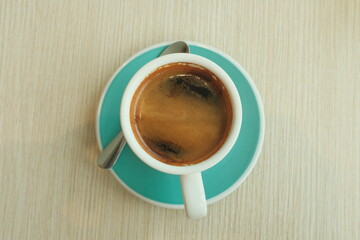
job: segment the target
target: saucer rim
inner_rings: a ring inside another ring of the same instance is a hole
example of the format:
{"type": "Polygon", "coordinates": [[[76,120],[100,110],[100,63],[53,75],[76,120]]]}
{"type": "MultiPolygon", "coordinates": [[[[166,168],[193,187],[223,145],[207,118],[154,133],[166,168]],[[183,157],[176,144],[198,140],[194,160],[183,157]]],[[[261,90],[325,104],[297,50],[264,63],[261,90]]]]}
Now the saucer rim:
{"type": "MultiPolygon", "coordinates": [[[[207,204],[212,204],[226,197],[234,191],[245,181],[252,171],[258,160],[262,149],[265,131],[265,124],[264,109],[260,94],[259,93],[257,88],[252,79],[245,69],[235,60],[227,54],[209,45],[197,42],[184,40],[187,44],[205,48],[220,55],[221,55],[231,62],[244,76],[248,82],[254,94],[259,110],[260,125],[259,130],[259,138],[255,152],[245,172],[239,177],[237,181],[228,188],[219,194],[207,200],[207,204]]],[[[100,137],[100,114],[105,96],[111,84],[121,70],[133,60],[150,50],[159,47],[168,45],[176,41],[166,41],[164,42],[158,43],[145,48],[137,52],[121,65],[109,79],[106,84],[102,92],[99,102],[96,114],[95,128],[96,132],[96,138],[99,149],[101,152],[103,148],[100,137]]],[[[160,202],[147,198],[131,189],[126,183],[122,181],[112,168],[109,170],[125,189],[139,198],[151,204],[162,207],[172,209],[184,209],[184,204],[172,204],[160,202]]]]}

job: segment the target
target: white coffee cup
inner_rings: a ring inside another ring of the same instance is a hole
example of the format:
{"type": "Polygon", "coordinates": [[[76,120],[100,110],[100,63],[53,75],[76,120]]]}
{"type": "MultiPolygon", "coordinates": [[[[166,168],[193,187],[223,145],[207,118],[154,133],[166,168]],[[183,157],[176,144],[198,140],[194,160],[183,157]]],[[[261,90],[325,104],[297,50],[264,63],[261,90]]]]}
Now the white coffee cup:
{"type": "Polygon", "coordinates": [[[213,166],[221,161],[229,152],[233,146],[240,132],[242,117],[242,109],[240,97],[236,87],[231,79],[223,69],[213,62],[206,58],[194,54],[182,53],[175,53],[166,55],[156,58],[140,68],[136,74],[132,78],[128,84],[123,95],[120,108],[120,117],[122,130],[128,144],[134,153],[146,164],[159,171],[180,176],[182,191],[186,213],[189,218],[198,218],[207,215],[207,206],[203,183],[202,181],[201,172],[213,166]],[[167,164],[156,159],[147,153],[141,146],[137,140],[132,129],[130,118],[130,105],[135,92],[143,80],[152,72],[158,68],[165,65],[177,62],[183,62],[196,64],[206,68],[218,77],[225,87],[229,95],[231,103],[233,115],[232,124],[227,138],[219,150],[212,155],[207,159],[197,164],[186,166],[177,166],[167,164]]]}

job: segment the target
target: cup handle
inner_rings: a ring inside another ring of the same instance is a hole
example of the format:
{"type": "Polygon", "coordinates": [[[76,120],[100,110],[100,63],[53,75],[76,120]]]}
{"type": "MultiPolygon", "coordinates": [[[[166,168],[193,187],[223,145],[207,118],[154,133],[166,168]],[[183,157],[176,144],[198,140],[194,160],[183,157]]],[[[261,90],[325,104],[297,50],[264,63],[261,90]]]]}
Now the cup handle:
{"type": "Polygon", "coordinates": [[[188,218],[199,218],[204,217],[207,213],[207,206],[204,189],[201,172],[185,175],[181,175],[180,177],[182,192],[186,213],[188,218]]]}

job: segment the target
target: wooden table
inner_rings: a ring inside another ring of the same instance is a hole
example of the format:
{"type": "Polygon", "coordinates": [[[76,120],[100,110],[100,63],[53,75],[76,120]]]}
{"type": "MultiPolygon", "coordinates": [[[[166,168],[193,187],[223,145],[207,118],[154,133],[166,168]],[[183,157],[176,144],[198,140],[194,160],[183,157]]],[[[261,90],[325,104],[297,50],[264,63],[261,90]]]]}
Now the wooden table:
{"type": "Polygon", "coordinates": [[[1,0],[0,6],[0,239],[157,239],[337,239],[360,240],[360,2],[356,0],[312,1],[119,1],[111,0],[95,1],[1,0]],[[247,181],[228,197],[210,206],[208,217],[197,220],[187,220],[183,211],[165,209],[148,204],[135,197],[123,188],[109,172],[99,169],[95,163],[99,153],[95,136],[95,116],[100,95],[107,81],[117,68],[136,52],[155,43],[177,39],[191,40],[211,45],[229,54],[247,69],[258,88],[264,102],[266,121],[266,132],[263,150],[257,165],[247,181]]]}

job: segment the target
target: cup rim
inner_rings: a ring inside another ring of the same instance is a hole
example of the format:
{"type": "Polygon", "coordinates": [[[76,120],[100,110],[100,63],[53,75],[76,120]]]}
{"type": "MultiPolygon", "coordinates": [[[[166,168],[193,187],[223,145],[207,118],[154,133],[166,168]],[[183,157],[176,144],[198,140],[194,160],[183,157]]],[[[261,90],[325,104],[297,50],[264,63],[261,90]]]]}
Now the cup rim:
{"type": "Polygon", "coordinates": [[[242,106],[239,94],[232,80],[222,68],[207,58],[197,55],[189,53],[175,53],[158,57],[150,61],[139,69],[130,80],[124,91],[120,106],[120,117],[121,127],[127,142],[132,151],[146,164],[155,169],[169,174],[182,175],[203,171],[213,166],[222,160],[229,152],[235,143],[240,132],[242,117],[242,106]],[[219,150],[202,162],[193,165],[183,166],[178,166],[167,164],[156,159],[145,151],[138,142],[133,132],[130,120],[130,107],[133,95],[140,84],[145,78],[149,74],[159,67],[168,64],[178,62],[185,62],[199,65],[206,68],[216,75],[224,85],[228,92],[230,99],[233,112],[233,116],[232,123],[228,137],[219,149],[219,150]]]}

